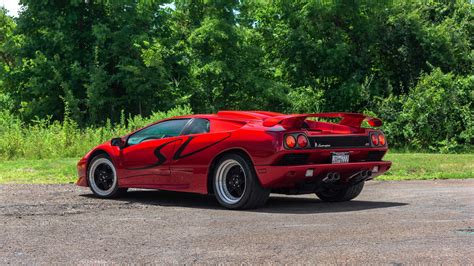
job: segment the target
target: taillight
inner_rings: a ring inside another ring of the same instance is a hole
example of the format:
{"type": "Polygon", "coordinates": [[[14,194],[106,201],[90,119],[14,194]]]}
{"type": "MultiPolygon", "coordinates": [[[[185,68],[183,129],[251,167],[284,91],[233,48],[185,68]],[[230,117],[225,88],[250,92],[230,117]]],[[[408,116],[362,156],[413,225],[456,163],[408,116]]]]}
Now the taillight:
{"type": "Polygon", "coordinates": [[[295,137],[291,135],[287,135],[285,139],[285,143],[288,148],[294,148],[296,145],[296,141],[295,137]]]}
{"type": "Polygon", "coordinates": [[[379,142],[378,134],[374,133],[372,134],[371,135],[371,140],[373,145],[376,146],[380,143],[379,142]]]}
{"type": "Polygon", "coordinates": [[[302,148],[306,148],[308,143],[308,140],[306,136],[302,134],[300,134],[299,136],[298,134],[297,141],[298,147],[302,148]]]}
{"type": "Polygon", "coordinates": [[[384,146],[385,144],[385,138],[383,134],[379,134],[381,135],[378,135],[378,141],[381,146],[384,146]]]}

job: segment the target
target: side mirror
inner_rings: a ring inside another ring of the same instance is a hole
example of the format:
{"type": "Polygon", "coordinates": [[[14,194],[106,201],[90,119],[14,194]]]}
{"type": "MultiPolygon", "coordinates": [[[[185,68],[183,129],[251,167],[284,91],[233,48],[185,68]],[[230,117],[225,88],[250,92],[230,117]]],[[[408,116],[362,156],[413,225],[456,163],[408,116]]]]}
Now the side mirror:
{"type": "Polygon", "coordinates": [[[114,146],[118,146],[116,147],[122,148],[124,145],[125,144],[123,140],[121,139],[123,138],[113,138],[111,141],[111,145],[114,146]]]}

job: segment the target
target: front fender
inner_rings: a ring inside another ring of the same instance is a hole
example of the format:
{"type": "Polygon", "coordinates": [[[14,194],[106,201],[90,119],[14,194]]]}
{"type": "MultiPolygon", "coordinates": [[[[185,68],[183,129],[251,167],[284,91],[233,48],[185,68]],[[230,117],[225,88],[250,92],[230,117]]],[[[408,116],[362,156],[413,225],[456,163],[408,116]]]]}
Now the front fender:
{"type": "Polygon", "coordinates": [[[86,187],[88,187],[87,175],[87,171],[90,161],[96,154],[101,153],[106,153],[110,157],[116,168],[119,168],[118,159],[120,155],[120,148],[113,146],[111,146],[110,141],[101,144],[97,146],[93,149],[88,152],[85,156],[81,158],[77,164],[77,168],[78,178],[76,185],[86,187]]]}

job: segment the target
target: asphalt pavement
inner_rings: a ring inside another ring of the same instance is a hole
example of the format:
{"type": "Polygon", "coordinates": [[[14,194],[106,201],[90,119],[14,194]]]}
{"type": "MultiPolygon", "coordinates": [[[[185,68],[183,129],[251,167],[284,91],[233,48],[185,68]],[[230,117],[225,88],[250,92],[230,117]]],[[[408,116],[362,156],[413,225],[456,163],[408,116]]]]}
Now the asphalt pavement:
{"type": "Polygon", "coordinates": [[[87,264],[148,263],[169,264],[247,263],[252,264],[270,263],[371,264],[474,264],[474,179],[463,180],[407,181],[368,181],[361,196],[350,202],[338,203],[323,203],[315,195],[293,196],[272,195],[265,208],[248,211],[232,211],[221,208],[212,196],[148,190],[133,190],[123,198],[112,200],[103,200],[93,197],[89,190],[71,185],[0,185],[0,264],[48,264],[52,263],[87,264]]]}

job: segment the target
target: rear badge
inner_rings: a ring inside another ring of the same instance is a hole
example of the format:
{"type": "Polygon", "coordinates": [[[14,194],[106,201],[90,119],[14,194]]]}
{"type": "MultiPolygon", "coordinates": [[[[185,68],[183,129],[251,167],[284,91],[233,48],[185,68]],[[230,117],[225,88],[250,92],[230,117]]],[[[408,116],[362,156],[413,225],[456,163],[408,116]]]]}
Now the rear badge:
{"type": "Polygon", "coordinates": [[[331,147],[331,145],[329,144],[320,144],[316,142],[314,143],[314,147],[319,148],[324,148],[331,147]]]}

